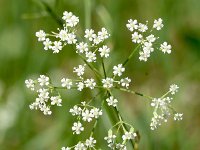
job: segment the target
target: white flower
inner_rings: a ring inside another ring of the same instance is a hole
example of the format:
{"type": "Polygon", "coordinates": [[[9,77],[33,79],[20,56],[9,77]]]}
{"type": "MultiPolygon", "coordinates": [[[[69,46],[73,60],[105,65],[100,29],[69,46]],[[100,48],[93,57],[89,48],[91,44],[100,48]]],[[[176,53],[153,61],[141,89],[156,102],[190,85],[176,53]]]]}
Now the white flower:
{"type": "Polygon", "coordinates": [[[146,51],[140,51],[139,53],[140,55],[139,60],[141,61],[145,61],[145,63],[150,56],[150,51],[148,50],[144,50],[146,51]]]}
{"type": "Polygon", "coordinates": [[[38,41],[44,41],[46,36],[46,34],[43,30],[39,30],[41,31],[36,32],[36,37],[38,37],[38,41]]]}
{"type": "Polygon", "coordinates": [[[95,62],[96,60],[96,54],[90,51],[88,52],[86,52],[87,63],[88,62],[95,62]]]}
{"type": "Polygon", "coordinates": [[[67,40],[67,44],[75,44],[77,42],[76,35],[73,33],[68,33],[67,38],[66,42],[67,40]]]}
{"type": "Polygon", "coordinates": [[[147,35],[146,40],[151,43],[155,42],[156,39],[154,35],[152,34],[148,36],[147,35]]]}
{"type": "Polygon", "coordinates": [[[139,22],[138,30],[141,32],[146,32],[148,29],[147,25],[140,23],[139,22]]]}
{"type": "Polygon", "coordinates": [[[132,35],[132,42],[135,43],[141,43],[142,39],[143,38],[141,34],[138,34],[138,32],[134,32],[132,35]]]}
{"type": "Polygon", "coordinates": [[[49,93],[48,89],[41,88],[43,89],[40,89],[36,92],[40,93],[38,94],[39,98],[41,98],[45,100],[48,100],[49,98],[49,93]]]}
{"type": "Polygon", "coordinates": [[[83,91],[82,90],[84,87],[84,83],[83,82],[80,82],[76,83],[79,91],[83,91]]]}
{"type": "Polygon", "coordinates": [[[78,121],[79,122],[74,122],[72,128],[73,134],[76,133],[76,134],[80,134],[84,129],[85,128],[81,126],[83,125],[78,121]]]}
{"type": "Polygon", "coordinates": [[[125,133],[122,137],[123,141],[130,140],[130,139],[134,139],[137,135],[136,133],[129,131],[131,132],[125,132],[125,133]]]}
{"type": "Polygon", "coordinates": [[[98,51],[100,52],[100,56],[103,57],[107,57],[105,58],[109,57],[110,49],[111,48],[109,48],[105,45],[102,46],[104,47],[100,47],[98,51]]]}
{"type": "Polygon", "coordinates": [[[62,147],[61,150],[71,150],[71,148],[67,147],[62,147]]]}
{"type": "Polygon", "coordinates": [[[112,131],[110,129],[108,132],[108,136],[103,139],[107,141],[107,143],[113,143],[116,138],[116,135],[112,134],[112,131]],[[110,133],[110,131],[111,131],[111,132],[110,133]]]}
{"type": "Polygon", "coordinates": [[[116,98],[115,100],[113,96],[111,96],[105,100],[107,101],[107,102],[109,106],[111,106],[116,107],[118,102],[118,100],[116,98]]]}
{"type": "Polygon", "coordinates": [[[146,51],[153,52],[154,50],[153,46],[152,48],[152,43],[148,42],[144,42],[143,46],[142,44],[143,50],[144,51],[146,51]]]}
{"type": "Polygon", "coordinates": [[[113,82],[115,81],[111,78],[105,78],[107,79],[102,79],[103,87],[105,88],[109,88],[113,87],[113,82]]]}
{"type": "Polygon", "coordinates": [[[86,140],[85,145],[88,147],[94,147],[96,143],[96,140],[92,137],[90,137],[90,138],[86,140]]]}
{"type": "Polygon", "coordinates": [[[95,85],[96,87],[96,81],[95,83],[94,79],[90,78],[92,79],[87,79],[87,80],[83,82],[85,82],[85,86],[91,88],[89,89],[94,89],[95,85]]]}
{"type": "Polygon", "coordinates": [[[131,79],[127,77],[125,78],[120,80],[121,85],[124,87],[128,88],[131,81],[131,79]]]}
{"type": "Polygon", "coordinates": [[[46,85],[47,87],[49,84],[49,77],[48,77],[44,75],[40,75],[40,77],[38,79],[38,83],[42,86],[46,85]]]}
{"type": "Polygon", "coordinates": [[[122,74],[125,70],[125,68],[121,65],[123,64],[118,64],[118,65],[113,67],[113,74],[116,75],[121,76],[122,74]]]}
{"type": "Polygon", "coordinates": [[[93,41],[93,38],[97,35],[94,34],[94,30],[90,29],[86,29],[85,32],[85,36],[84,37],[88,39],[90,40],[88,41],[93,41]]]}
{"type": "Polygon", "coordinates": [[[53,45],[54,44],[52,47],[53,53],[59,53],[60,50],[62,50],[62,43],[59,41],[54,41],[53,45]]]}
{"type": "Polygon", "coordinates": [[[68,30],[65,28],[64,30],[60,30],[59,34],[56,36],[58,37],[62,40],[60,41],[67,41],[68,39],[68,30]]]}
{"type": "Polygon", "coordinates": [[[101,40],[105,40],[105,39],[109,38],[110,34],[108,34],[107,30],[104,28],[102,28],[101,31],[98,32],[98,36],[101,40]]]}
{"type": "Polygon", "coordinates": [[[175,121],[179,121],[183,119],[182,116],[184,115],[181,113],[177,113],[175,114],[174,115],[174,119],[175,121]]]}
{"type": "Polygon", "coordinates": [[[95,35],[93,41],[94,45],[98,45],[99,43],[103,41],[100,36],[95,35]]]}
{"type": "Polygon", "coordinates": [[[128,25],[127,23],[126,26],[131,32],[134,30],[138,29],[137,20],[135,20],[129,19],[128,21],[128,25]]]}
{"type": "Polygon", "coordinates": [[[82,120],[85,121],[91,122],[92,120],[93,115],[92,115],[88,109],[84,110],[86,111],[82,111],[82,120]]]}
{"type": "Polygon", "coordinates": [[[61,86],[63,87],[67,87],[67,89],[71,89],[72,84],[72,80],[67,78],[63,78],[62,80],[61,78],[61,86]]]}
{"type": "Polygon", "coordinates": [[[34,81],[31,79],[27,79],[29,80],[25,80],[26,87],[32,89],[30,90],[34,91],[35,87],[34,81]]]}
{"type": "Polygon", "coordinates": [[[80,142],[76,145],[75,146],[74,150],[86,150],[87,149],[83,143],[80,142]]]}
{"type": "Polygon", "coordinates": [[[169,90],[171,93],[173,95],[178,92],[179,87],[175,84],[171,84],[173,85],[170,85],[170,89],[169,90]]]}
{"type": "Polygon", "coordinates": [[[61,102],[62,104],[62,98],[61,100],[60,96],[53,96],[49,99],[51,100],[51,105],[55,105],[56,104],[58,106],[62,106],[61,102]]]}
{"type": "Polygon", "coordinates": [[[94,118],[97,118],[102,115],[102,110],[97,109],[99,108],[93,108],[95,109],[91,109],[90,112],[94,118]]]}
{"type": "Polygon", "coordinates": [[[77,51],[75,52],[80,53],[87,52],[88,50],[88,44],[83,42],[81,42],[77,44],[76,47],[77,51]]]}
{"type": "Polygon", "coordinates": [[[80,115],[82,113],[82,109],[76,105],[72,108],[71,108],[69,112],[74,116],[76,115],[80,115]]]}
{"type": "Polygon", "coordinates": [[[163,53],[167,53],[170,54],[171,52],[171,45],[168,45],[167,42],[164,42],[163,45],[162,43],[160,48],[163,53]]]}
{"type": "Polygon", "coordinates": [[[65,11],[63,14],[63,15],[62,19],[65,20],[66,24],[66,26],[73,27],[77,25],[79,21],[79,18],[72,14],[74,13],[65,11]]]}
{"type": "Polygon", "coordinates": [[[77,76],[81,77],[84,73],[85,69],[85,65],[79,65],[78,67],[74,67],[74,68],[73,72],[77,73],[77,76]]]}
{"type": "Polygon", "coordinates": [[[52,114],[52,110],[51,112],[50,107],[44,107],[43,110],[42,110],[44,115],[51,115],[52,114]]]}
{"type": "Polygon", "coordinates": [[[156,30],[161,30],[161,29],[164,25],[162,23],[162,19],[160,17],[158,20],[154,20],[154,23],[153,28],[156,28],[156,30]]]}
{"type": "Polygon", "coordinates": [[[49,38],[46,38],[45,42],[44,40],[43,43],[44,47],[45,45],[44,50],[46,50],[53,48],[52,47],[52,43],[49,38]]]}

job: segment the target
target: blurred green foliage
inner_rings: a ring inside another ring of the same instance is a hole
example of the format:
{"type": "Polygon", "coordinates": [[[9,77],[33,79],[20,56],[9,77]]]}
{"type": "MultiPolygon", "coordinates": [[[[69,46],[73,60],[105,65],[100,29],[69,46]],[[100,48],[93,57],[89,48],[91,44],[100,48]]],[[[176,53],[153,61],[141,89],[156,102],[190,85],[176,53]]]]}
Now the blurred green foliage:
{"type": "MultiPolygon", "coordinates": [[[[137,56],[133,58],[127,67],[129,68],[126,74],[133,79],[133,83],[132,88],[147,94],[154,96],[159,96],[166,90],[171,83],[177,83],[180,87],[180,91],[173,102],[179,112],[184,112],[184,120],[178,123],[171,121],[154,132],[150,131],[149,126],[151,115],[151,109],[148,102],[137,96],[124,93],[117,93],[120,98],[120,109],[124,117],[132,123],[141,133],[140,149],[157,150],[189,150],[200,149],[199,137],[200,131],[200,100],[199,92],[200,88],[200,0],[100,0],[91,0],[91,7],[91,26],[95,29],[100,29],[103,25],[109,30],[112,36],[110,41],[113,51],[112,60],[108,60],[107,65],[111,67],[116,62],[122,62],[129,54],[134,47],[131,41],[130,35],[125,26],[128,19],[133,18],[143,22],[147,20],[150,22],[159,17],[163,18],[165,27],[160,33],[160,39],[166,39],[173,47],[173,53],[167,57],[158,52],[153,54],[147,63],[139,62],[137,56]]],[[[42,45],[38,43],[34,33],[40,29],[43,29],[48,32],[56,29],[60,25],[48,14],[41,0],[1,0],[0,3],[0,103],[0,150],[51,150],[58,149],[62,146],[75,144],[78,140],[77,136],[73,136],[70,129],[73,119],[68,112],[69,108],[84,99],[85,95],[77,92],[63,92],[63,108],[54,108],[52,116],[45,116],[41,113],[36,111],[31,111],[28,106],[34,99],[34,95],[25,89],[24,80],[30,77],[35,77],[40,74],[47,74],[57,82],[63,76],[71,76],[72,68],[81,61],[76,55],[72,47],[68,46],[60,54],[54,54],[44,51],[42,45]]],[[[76,15],[80,17],[80,32],[83,32],[85,25],[87,26],[85,12],[85,2],[88,0],[44,0],[52,8],[56,15],[61,16],[63,11],[71,11],[76,15]]],[[[97,128],[96,133],[100,145],[104,147],[105,145],[102,139],[110,125],[108,117],[102,117],[97,128]]]]}

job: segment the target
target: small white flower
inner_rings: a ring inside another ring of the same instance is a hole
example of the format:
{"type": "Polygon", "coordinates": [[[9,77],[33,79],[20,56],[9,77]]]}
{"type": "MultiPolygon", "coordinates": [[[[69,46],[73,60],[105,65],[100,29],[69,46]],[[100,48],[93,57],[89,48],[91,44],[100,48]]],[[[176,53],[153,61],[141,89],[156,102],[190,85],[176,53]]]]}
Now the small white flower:
{"type": "Polygon", "coordinates": [[[137,20],[135,20],[129,19],[128,21],[128,25],[127,23],[126,26],[131,32],[134,30],[138,29],[137,20]]]}
{"type": "Polygon", "coordinates": [[[85,65],[79,65],[78,67],[74,67],[74,68],[73,72],[77,73],[77,76],[81,77],[84,73],[85,69],[85,65]]]}
{"type": "Polygon", "coordinates": [[[48,77],[44,75],[40,75],[39,79],[38,77],[38,82],[41,86],[45,86],[43,85],[48,86],[49,84],[49,77],[48,77]]]}
{"type": "Polygon", "coordinates": [[[72,108],[71,108],[69,112],[73,115],[71,116],[79,115],[83,112],[82,111],[81,107],[79,107],[76,105],[72,108]]]}
{"type": "Polygon", "coordinates": [[[173,95],[178,92],[179,87],[175,84],[171,84],[173,85],[170,85],[170,89],[169,90],[171,93],[173,95]]]}
{"type": "Polygon", "coordinates": [[[100,36],[95,35],[93,41],[94,45],[98,45],[99,43],[103,41],[100,36]]]}
{"type": "Polygon", "coordinates": [[[53,48],[52,47],[52,43],[49,38],[45,38],[47,39],[44,41],[43,40],[44,50],[46,50],[53,48]]]}
{"type": "Polygon", "coordinates": [[[80,142],[76,145],[75,146],[74,150],[86,150],[87,149],[83,143],[80,142]]]}
{"type": "Polygon", "coordinates": [[[142,32],[146,32],[148,30],[148,26],[144,24],[140,23],[139,22],[138,31],[142,32]]]}
{"type": "Polygon", "coordinates": [[[61,86],[63,87],[67,87],[67,89],[71,89],[71,87],[73,84],[72,85],[72,80],[67,78],[63,78],[62,80],[61,78],[61,86]]]}
{"type": "Polygon", "coordinates": [[[105,88],[109,88],[113,87],[113,82],[115,81],[111,78],[105,78],[107,79],[102,79],[103,87],[105,88]]]}
{"type": "Polygon", "coordinates": [[[115,141],[116,137],[116,135],[112,134],[113,133],[109,131],[108,134],[108,136],[103,139],[107,141],[107,143],[113,143],[115,141]]]}
{"type": "Polygon", "coordinates": [[[60,31],[58,35],[56,36],[58,37],[62,40],[60,41],[67,41],[68,37],[68,31],[65,27],[64,31],[63,29],[61,30],[60,31]]]}
{"type": "Polygon", "coordinates": [[[85,82],[85,86],[91,89],[95,89],[94,88],[96,85],[96,81],[95,83],[94,79],[90,78],[92,79],[88,79],[83,82],[85,82]]]}
{"type": "Polygon", "coordinates": [[[90,137],[90,138],[86,140],[85,144],[87,147],[91,147],[90,148],[95,146],[96,142],[96,140],[92,137],[90,137]]]}
{"type": "Polygon", "coordinates": [[[43,30],[39,30],[41,31],[36,32],[36,37],[38,37],[38,41],[45,41],[46,34],[43,30]]]}
{"type": "Polygon", "coordinates": [[[143,46],[142,44],[143,50],[143,51],[147,51],[152,52],[154,51],[154,47],[153,49],[152,44],[151,42],[144,42],[143,46]]]}
{"type": "Polygon", "coordinates": [[[62,147],[61,150],[71,150],[71,148],[67,147],[62,147]]]}
{"type": "Polygon", "coordinates": [[[134,139],[137,135],[136,133],[132,132],[125,132],[125,133],[122,137],[123,141],[130,140],[130,139],[134,139]]]}
{"type": "Polygon", "coordinates": [[[110,34],[108,34],[107,30],[104,28],[102,28],[101,31],[98,32],[98,36],[101,40],[105,40],[105,39],[109,38],[110,34]]]}
{"type": "Polygon", "coordinates": [[[121,85],[124,87],[128,88],[131,81],[131,79],[127,77],[125,78],[120,80],[121,85]]]}
{"type": "Polygon", "coordinates": [[[78,121],[79,122],[74,122],[72,128],[73,134],[76,133],[76,134],[80,134],[84,129],[85,128],[81,126],[83,125],[78,121]]]}
{"type": "Polygon", "coordinates": [[[150,51],[148,50],[144,50],[146,51],[140,51],[139,53],[140,55],[139,60],[141,61],[145,61],[145,63],[150,56],[150,51]]]}
{"type": "Polygon", "coordinates": [[[108,56],[109,58],[110,49],[111,48],[109,48],[105,45],[102,46],[104,47],[100,47],[98,51],[100,52],[100,56],[103,57],[107,58],[108,56]]]}
{"type": "Polygon", "coordinates": [[[44,115],[51,115],[52,114],[52,110],[51,112],[50,107],[44,107],[43,110],[42,110],[44,115]]]}
{"type": "Polygon", "coordinates": [[[76,47],[77,51],[75,52],[79,53],[83,53],[88,51],[88,44],[83,42],[81,42],[77,44],[76,47]]]}
{"type": "Polygon", "coordinates": [[[56,104],[58,106],[62,106],[61,102],[62,104],[62,98],[61,100],[60,96],[53,96],[49,99],[51,100],[51,105],[55,105],[56,104]]]}
{"type": "Polygon", "coordinates": [[[73,15],[73,14],[74,13],[65,11],[64,10],[62,19],[66,21],[66,20],[70,19],[73,15]]]}
{"type": "Polygon", "coordinates": [[[85,33],[84,37],[88,39],[90,40],[88,41],[93,41],[93,38],[97,35],[94,34],[94,30],[90,29],[86,29],[85,32],[85,33]]]}
{"type": "Polygon", "coordinates": [[[138,34],[138,32],[134,32],[132,35],[132,42],[135,43],[141,43],[142,39],[143,38],[141,34],[138,34]]]}
{"type": "Polygon", "coordinates": [[[63,14],[63,15],[62,19],[65,20],[66,24],[66,26],[73,27],[77,25],[79,21],[79,18],[72,14],[74,13],[65,11],[63,14]]]}
{"type": "Polygon", "coordinates": [[[79,82],[77,83],[76,83],[79,91],[82,91],[84,87],[84,83],[83,82],[79,82]]]}
{"type": "Polygon", "coordinates": [[[93,108],[95,109],[91,109],[90,112],[94,118],[97,118],[102,115],[102,110],[97,109],[99,108],[93,108]]]}
{"type": "Polygon", "coordinates": [[[53,45],[54,44],[52,47],[53,53],[59,53],[60,50],[62,50],[62,43],[59,41],[54,41],[53,45]]]}
{"type": "Polygon", "coordinates": [[[174,114],[174,119],[175,121],[179,121],[183,119],[182,116],[183,118],[183,114],[181,113],[178,113],[174,114]]]}
{"type": "Polygon", "coordinates": [[[146,40],[151,43],[155,42],[156,39],[154,35],[152,34],[148,36],[147,35],[146,40]]]}
{"type": "Polygon", "coordinates": [[[88,52],[86,52],[87,63],[88,62],[95,62],[96,60],[96,54],[90,51],[88,52]]]}
{"type": "Polygon", "coordinates": [[[161,30],[161,29],[164,25],[162,23],[162,19],[160,17],[158,20],[154,20],[154,23],[153,28],[156,28],[156,30],[161,30]]]}
{"type": "Polygon", "coordinates": [[[113,74],[116,75],[121,76],[122,74],[125,70],[125,68],[121,65],[123,64],[118,64],[118,65],[113,67],[113,74]]]}
{"type": "Polygon", "coordinates": [[[116,98],[115,100],[113,96],[111,96],[105,100],[107,101],[107,102],[109,106],[111,106],[116,107],[118,102],[118,100],[116,98]]]}
{"type": "Polygon", "coordinates": [[[93,115],[92,115],[88,109],[84,110],[86,111],[82,111],[82,120],[85,121],[91,122],[92,120],[93,115]]]}
{"type": "Polygon", "coordinates": [[[167,53],[170,54],[171,52],[171,45],[168,45],[167,42],[164,42],[163,45],[162,43],[160,48],[163,53],[167,53]]]}
{"type": "Polygon", "coordinates": [[[75,44],[77,42],[76,35],[73,33],[68,33],[67,38],[66,42],[67,40],[67,44],[75,44]]]}
{"type": "Polygon", "coordinates": [[[30,90],[34,91],[35,87],[34,81],[31,79],[27,79],[29,80],[25,80],[26,87],[32,89],[30,90]]]}
{"type": "Polygon", "coordinates": [[[48,89],[41,88],[40,90],[39,88],[38,92],[37,90],[39,98],[41,98],[45,100],[48,100],[49,98],[49,93],[48,89]]]}

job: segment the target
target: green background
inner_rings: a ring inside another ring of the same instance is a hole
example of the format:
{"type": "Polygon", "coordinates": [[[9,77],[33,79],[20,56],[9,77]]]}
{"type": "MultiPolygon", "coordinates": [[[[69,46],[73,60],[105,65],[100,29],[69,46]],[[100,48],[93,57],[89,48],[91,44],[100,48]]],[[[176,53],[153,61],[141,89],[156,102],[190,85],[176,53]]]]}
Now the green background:
{"type": "MultiPolygon", "coordinates": [[[[126,75],[132,78],[132,82],[131,89],[133,89],[154,97],[158,97],[165,93],[171,83],[176,83],[181,87],[174,99],[173,104],[177,111],[184,113],[184,120],[180,122],[175,122],[171,119],[160,127],[155,131],[151,131],[149,127],[152,111],[148,102],[143,98],[133,95],[121,92],[117,93],[120,105],[120,109],[123,117],[131,123],[136,129],[140,131],[141,138],[139,148],[147,150],[180,150],[195,150],[200,149],[199,137],[200,133],[200,94],[199,96],[200,87],[200,0],[194,0],[90,0],[46,0],[45,2],[49,5],[58,16],[62,16],[62,12],[66,10],[71,11],[80,18],[80,31],[83,31],[85,26],[88,26],[89,20],[86,19],[86,14],[91,12],[91,27],[97,31],[102,27],[106,27],[112,35],[109,41],[112,51],[111,56],[107,64],[113,65],[122,62],[129,54],[135,45],[131,42],[131,34],[125,27],[127,20],[131,18],[136,19],[140,22],[144,22],[148,19],[151,24],[154,19],[161,18],[164,20],[164,29],[158,34],[161,40],[166,40],[172,45],[173,49],[172,54],[168,55],[164,55],[160,52],[154,52],[150,58],[146,63],[138,61],[138,54],[134,56],[127,66],[126,75]]],[[[85,139],[84,134],[79,137],[72,135],[71,126],[74,119],[68,112],[71,107],[84,99],[87,95],[74,91],[66,91],[62,92],[63,100],[63,108],[53,107],[53,115],[49,116],[44,116],[40,111],[30,111],[29,104],[34,101],[35,95],[25,88],[24,80],[28,78],[35,78],[40,74],[46,74],[59,83],[59,80],[64,76],[73,76],[72,68],[81,62],[72,47],[68,46],[58,54],[53,54],[49,51],[44,51],[42,44],[37,42],[35,32],[42,29],[48,32],[55,31],[59,26],[55,20],[51,17],[40,0],[1,0],[0,3],[0,150],[52,150],[59,149],[63,146],[70,146],[74,144],[80,139],[85,139]]],[[[98,145],[105,149],[105,142],[103,139],[107,130],[111,125],[105,113],[105,117],[100,120],[95,133],[98,139],[98,145]]]]}

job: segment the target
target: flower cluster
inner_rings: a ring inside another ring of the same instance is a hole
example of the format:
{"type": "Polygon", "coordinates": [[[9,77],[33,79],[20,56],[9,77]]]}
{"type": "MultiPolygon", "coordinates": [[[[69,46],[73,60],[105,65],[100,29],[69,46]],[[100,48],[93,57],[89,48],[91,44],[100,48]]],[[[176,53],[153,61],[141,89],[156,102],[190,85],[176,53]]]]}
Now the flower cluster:
{"type": "Polygon", "coordinates": [[[95,148],[96,141],[93,137],[89,137],[89,138],[84,141],[85,142],[80,142],[77,144],[71,147],[62,147],[61,150],[72,150],[70,149],[78,150],[82,150],[91,149],[91,148],[95,149],[94,146],[95,148]]]}
{"type": "MultiPolygon", "coordinates": [[[[69,111],[76,119],[71,127],[73,134],[80,134],[85,130],[84,123],[92,123],[95,119],[95,122],[89,138],[84,141],[80,141],[75,145],[71,147],[62,147],[61,150],[72,150],[70,149],[78,150],[95,149],[96,140],[92,136],[98,119],[103,113],[102,109],[104,102],[107,102],[107,107],[114,111],[118,117],[118,122],[108,131],[108,135],[104,138],[107,142],[109,148],[112,149],[127,150],[126,145],[128,141],[136,140],[137,135],[131,125],[123,121],[117,105],[118,100],[112,93],[113,90],[120,90],[142,96],[151,100],[151,105],[154,109],[153,116],[150,126],[152,130],[156,129],[162,122],[166,122],[170,115],[174,114],[174,120],[182,120],[182,114],[176,112],[171,105],[172,97],[167,97],[168,94],[174,95],[178,90],[179,87],[175,84],[171,85],[169,91],[160,98],[152,98],[143,94],[130,90],[129,87],[132,80],[128,77],[123,77],[123,73],[125,72],[125,65],[130,59],[134,51],[140,48],[139,53],[139,60],[143,61],[147,61],[151,53],[155,49],[154,45],[158,38],[152,32],[155,30],[161,30],[163,27],[162,19],[154,20],[154,24],[149,31],[148,22],[144,24],[132,19],[128,20],[128,24],[126,26],[132,33],[132,42],[138,44],[138,45],[125,62],[114,65],[112,69],[112,75],[107,74],[106,68],[104,65],[104,58],[109,58],[111,50],[105,43],[105,40],[111,36],[106,29],[102,28],[97,33],[92,29],[85,29],[84,32],[83,38],[78,38],[76,28],[79,22],[79,18],[72,13],[65,11],[62,17],[64,21],[63,28],[58,30],[58,32],[46,33],[42,30],[35,33],[38,38],[38,41],[43,42],[44,46],[44,50],[51,50],[55,53],[59,53],[67,44],[74,45],[75,51],[83,60],[85,64],[81,64],[73,68],[73,73],[76,74],[76,78],[69,78],[65,77],[60,80],[60,85],[56,86],[51,84],[49,77],[42,75],[36,80],[29,79],[25,81],[26,87],[38,94],[38,96],[35,101],[30,105],[30,109],[39,109],[46,115],[51,115],[52,113],[50,109],[51,105],[62,106],[62,100],[58,90],[61,89],[67,89],[65,90],[75,89],[78,91],[82,91],[86,89],[94,91],[96,89],[105,94],[101,100],[101,107],[91,105],[98,95],[98,94],[87,102],[82,102],[72,107],[69,111]],[[85,77],[87,66],[94,74],[94,76],[85,77]],[[102,70],[98,68],[99,64],[102,64],[102,70]],[[100,59],[101,63],[98,63],[100,59]],[[123,132],[119,132],[120,129],[123,132]]],[[[164,41],[159,48],[163,53],[171,54],[171,45],[164,41]]]]}
{"type": "Polygon", "coordinates": [[[31,89],[32,91],[36,91],[38,95],[38,96],[35,101],[31,104],[29,105],[30,109],[38,109],[44,113],[46,115],[51,115],[52,111],[50,109],[51,105],[63,106],[62,105],[62,100],[59,94],[53,94],[51,85],[50,84],[49,77],[48,77],[44,75],[40,75],[40,77],[36,80],[35,81],[31,79],[25,80],[26,87],[31,89]]]}
{"type": "MultiPolygon", "coordinates": [[[[132,42],[135,43],[139,44],[139,48],[140,46],[141,48],[139,52],[140,55],[139,58],[140,61],[147,61],[150,56],[151,52],[155,51],[154,50],[155,41],[159,38],[152,34],[153,29],[160,30],[162,29],[164,25],[163,26],[162,20],[160,17],[158,20],[154,20],[153,28],[152,26],[150,29],[150,33],[147,34],[146,32],[147,32],[149,28],[147,25],[148,25],[148,21],[147,20],[146,24],[140,23],[136,20],[129,19],[127,24],[126,25],[129,31],[133,32],[132,35],[132,42]]],[[[171,52],[171,44],[170,46],[167,42],[163,42],[160,46],[160,48],[159,48],[163,53],[167,53],[170,54],[171,52]]]]}
{"type": "MultiPolygon", "coordinates": [[[[125,131],[121,138],[117,138],[118,130],[115,135],[114,133],[113,135],[113,130],[110,129],[108,132],[108,135],[103,139],[107,141],[108,145],[108,147],[114,150],[115,149],[123,150],[127,150],[126,144],[128,140],[134,140],[137,136],[137,135],[134,131],[134,129],[131,125],[130,127],[130,131],[125,131]]],[[[119,128],[118,129],[125,124],[127,123],[119,123],[115,125],[119,126],[119,128]]]]}
{"type": "Polygon", "coordinates": [[[180,114],[175,111],[170,104],[173,99],[172,97],[165,97],[169,94],[170,94],[174,95],[177,92],[179,87],[177,85],[173,84],[172,86],[171,84],[169,91],[160,98],[153,98],[151,102],[151,106],[154,108],[153,117],[152,117],[150,126],[153,131],[155,129],[163,123],[161,122],[167,122],[168,118],[172,115],[170,114],[174,114],[174,120],[182,120],[182,115],[184,114],[180,114]]]}
{"type": "Polygon", "coordinates": [[[73,115],[71,116],[76,116],[78,121],[73,124],[72,130],[75,131],[72,133],[79,134],[84,130],[84,127],[82,127],[81,120],[85,122],[91,122],[95,117],[95,119],[99,118],[102,114],[102,110],[93,106],[92,106],[88,104],[85,103],[87,102],[83,102],[79,105],[76,105],[72,108],[71,108],[69,112],[73,115]]]}

